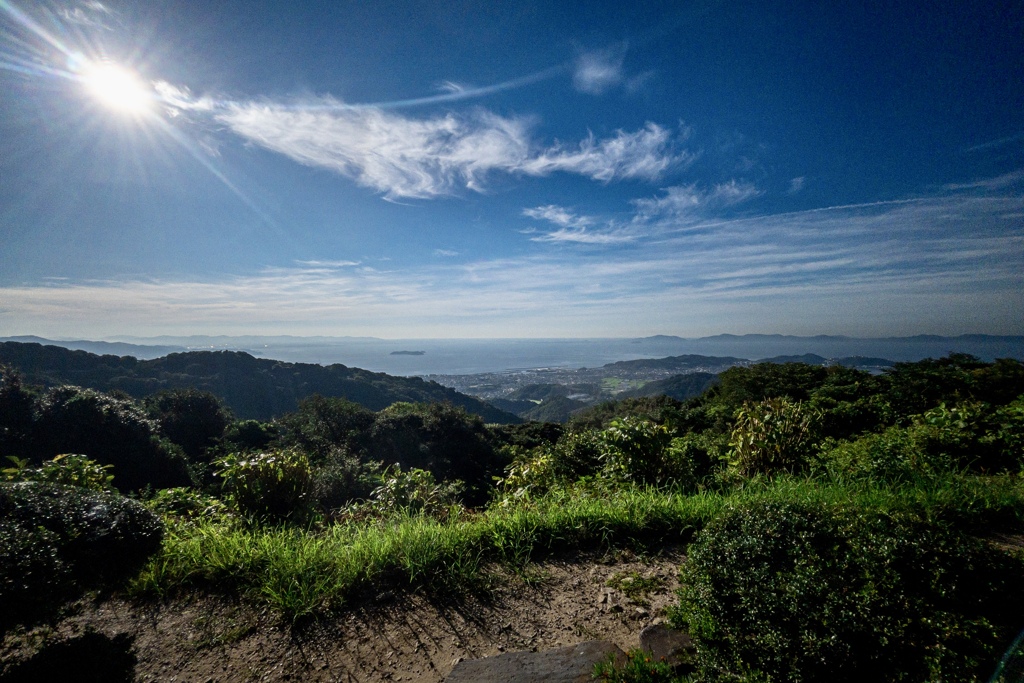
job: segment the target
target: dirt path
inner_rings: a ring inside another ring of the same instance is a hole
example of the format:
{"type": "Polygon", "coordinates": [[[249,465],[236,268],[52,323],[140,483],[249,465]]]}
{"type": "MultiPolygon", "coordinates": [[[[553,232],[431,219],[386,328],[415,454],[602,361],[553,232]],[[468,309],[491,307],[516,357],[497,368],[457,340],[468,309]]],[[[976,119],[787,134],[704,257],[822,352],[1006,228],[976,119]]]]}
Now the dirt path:
{"type": "Polygon", "coordinates": [[[432,683],[443,680],[459,659],[475,658],[508,651],[550,648],[595,639],[611,640],[624,649],[637,647],[640,629],[663,619],[664,607],[675,602],[678,566],[683,558],[677,549],[649,559],[629,555],[584,557],[568,561],[557,560],[533,565],[526,578],[502,574],[488,599],[472,598],[457,605],[440,603],[419,595],[376,596],[384,603],[377,607],[358,609],[327,620],[293,629],[266,611],[261,612],[240,604],[207,598],[143,606],[115,600],[88,607],[59,624],[54,634],[5,643],[3,658],[9,663],[24,659],[43,642],[60,642],[91,630],[129,646],[136,659],[134,670],[137,681],[195,681],[206,683],[229,681],[330,681],[355,682],[402,681],[432,683]],[[624,589],[630,584],[617,582],[627,576],[653,580],[654,588],[632,600],[621,590],[607,586],[610,581],[624,589]]]}

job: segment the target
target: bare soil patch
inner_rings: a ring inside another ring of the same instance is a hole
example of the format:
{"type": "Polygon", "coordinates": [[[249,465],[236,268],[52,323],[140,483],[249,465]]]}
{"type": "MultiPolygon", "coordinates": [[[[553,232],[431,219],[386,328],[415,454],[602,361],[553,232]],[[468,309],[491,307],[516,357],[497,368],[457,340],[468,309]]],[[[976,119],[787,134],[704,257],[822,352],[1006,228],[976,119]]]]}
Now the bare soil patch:
{"type": "Polygon", "coordinates": [[[7,638],[0,653],[9,676],[43,648],[94,632],[119,643],[130,637],[136,681],[196,681],[203,683],[243,681],[440,682],[460,660],[519,650],[539,650],[596,639],[610,640],[625,650],[637,647],[640,629],[664,620],[664,609],[674,601],[682,549],[670,549],[648,558],[627,553],[599,554],[535,563],[520,575],[496,570],[491,589],[456,601],[415,593],[368,595],[368,604],[328,618],[292,626],[268,611],[223,598],[195,597],[145,605],[117,599],[79,605],[76,612],[51,628],[7,638]]]}

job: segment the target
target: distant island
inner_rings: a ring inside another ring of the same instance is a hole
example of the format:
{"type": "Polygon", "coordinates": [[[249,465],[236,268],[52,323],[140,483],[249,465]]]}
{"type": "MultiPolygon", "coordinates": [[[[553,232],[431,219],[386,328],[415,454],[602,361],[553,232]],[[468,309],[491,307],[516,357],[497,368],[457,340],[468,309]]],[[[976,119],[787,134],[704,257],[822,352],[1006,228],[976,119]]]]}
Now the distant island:
{"type": "Polygon", "coordinates": [[[425,355],[426,351],[394,351],[389,354],[392,355],[400,355],[417,356],[421,356],[425,355]]]}

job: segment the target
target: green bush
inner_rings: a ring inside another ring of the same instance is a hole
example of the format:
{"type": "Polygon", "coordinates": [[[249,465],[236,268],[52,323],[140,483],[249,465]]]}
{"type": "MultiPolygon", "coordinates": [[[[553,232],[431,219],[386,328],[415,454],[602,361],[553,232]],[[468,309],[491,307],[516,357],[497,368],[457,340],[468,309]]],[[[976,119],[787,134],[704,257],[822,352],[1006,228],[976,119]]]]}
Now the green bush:
{"type": "Polygon", "coordinates": [[[28,623],[52,615],[66,601],[86,590],[113,586],[137,573],[149,557],[160,549],[164,530],[159,518],[137,502],[112,493],[33,482],[0,484],[0,631],[18,623],[28,623]]]}
{"type": "Polygon", "coordinates": [[[156,420],[163,435],[181,448],[189,459],[195,461],[210,461],[206,451],[213,447],[224,433],[231,420],[229,412],[214,394],[194,389],[175,389],[157,393],[146,398],[144,404],[151,418],[156,420]]]}
{"type": "Polygon", "coordinates": [[[383,470],[381,485],[372,492],[368,506],[377,516],[386,517],[402,514],[422,515],[442,519],[447,518],[454,507],[459,507],[459,497],[462,491],[462,484],[458,481],[438,483],[429,471],[418,469],[403,471],[396,465],[383,470]]]}
{"type": "Polygon", "coordinates": [[[149,499],[145,503],[146,507],[163,517],[169,517],[188,522],[224,519],[231,514],[225,502],[191,488],[179,487],[158,491],[149,499]]]}
{"type": "Polygon", "coordinates": [[[40,462],[61,453],[81,453],[104,465],[113,465],[116,472],[118,488],[124,491],[140,490],[146,487],[161,488],[190,484],[185,461],[173,446],[159,439],[158,426],[131,400],[73,386],[64,386],[51,389],[38,403],[38,416],[34,427],[35,461],[40,462]]]}
{"type": "Polygon", "coordinates": [[[604,446],[601,458],[604,464],[603,476],[643,485],[672,486],[688,490],[695,488],[697,482],[705,473],[707,452],[702,450],[693,437],[674,437],[667,426],[627,417],[613,422],[600,435],[604,446]]]}
{"type": "Polygon", "coordinates": [[[217,476],[223,480],[223,488],[231,505],[242,515],[259,521],[282,520],[302,521],[310,510],[310,496],[312,485],[312,470],[306,454],[296,450],[277,450],[257,453],[231,453],[215,462],[217,476]]]}
{"type": "Polygon", "coordinates": [[[13,369],[5,365],[0,365],[0,455],[27,457],[30,453],[33,422],[34,395],[23,387],[20,375],[13,369]]]}
{"type": "Polygon", "coordinates": [[[933,477],[955,472],[995,473],[1020,471],[1024,454],[1024,400],[995,409],[985,404],[968,402],[949,407],[943,404],[920,415],[910,417],[908,426],[891,427],[880,434],[869,434],[848,442],[833,442],[819,455],[818,462],[827,472],[842,477],[865,478],[881,482],[904,482],[919,477],[933,477]]]}
{"type": "Polygon", "coordinates": [[[324,513],[330,513],[346,506],[354,501],[367,499],[375,488],[381,484],[381,464],[377,462],[363,463],[354,455],[341,448],[336,448],[328,453],[321,462],[313,467],[311,485],[311,504],[324,513]]]}
{"type": "Polygon", "coordinates": [[[277,422],[283,430],[279,442],[286,447],[294,447],[311,454],[314,460],[325,458],[335,449],[342,448],[350,452],[359,451],[364,445],[366,433],[374,423],[374,413],[363,406],[343,398],[328,398],[316,394],[300,401],[296,410],[283,416],[277,422]]]}
{"type": "Polygon", "coordinates": [[[1021,561],[947,527],[900,515],[884,515],[793,503],[763,502],[738,506],[708,525],[693,544],[681,572],[680,606],[671,616],[675,626],[688,628],[696,643],[700,670],[707,680],[828,681],[973,681],[991,672],[998,653],[1019,626],[1022,603],[1017,587],[1024,572],[1021,561]]]}
{"type": "Polygon", "coordinates": [[[20,481],[33,481],[105,491],[113,490],[113,474],[109,473],[113,465],[102,465],[83,455],[73,454],[61,454],[45,462],[38,468],[28,467],[28,460],[8,457],[17,466],[3,469],[4,480],[15,482],[20,481]]]}
{"type": "Polygon", "coordinates": [[[256,451],[266,449],[279,435],[279,427],[274,423],[265,423],[252,419],[238,421],[231,424],[226,428],[221,441],[221,447],[225,452],[242,451],[256,451]]]}
{"type": "Polygon", "coordinates": [[[737,413],[731,439],[730,465],[742,476],[761,474],[771,475],[783,472],[796,472],[804,469],[821,438],[820,433],[821,413],[807,404],[782,397],[765,399],[757,403],[746,403],[737,413]]]}
{"type": "Polygon", "coordinates": [[[465,484],[463,498],[468,505],[484,505],[491,494],[492,477],[501,474],[505,460],[495,450],[484,424],[478,416],[468,414],[464,409],[443,403],[419,404],[399,402],[377,413],[372,426],[366,435],[367,447],[359,453],[364,461],[378,461],[388,465],[399,465],[403,470],[418,469],[429,470],[438,481],[462,480],[465,484]]]}

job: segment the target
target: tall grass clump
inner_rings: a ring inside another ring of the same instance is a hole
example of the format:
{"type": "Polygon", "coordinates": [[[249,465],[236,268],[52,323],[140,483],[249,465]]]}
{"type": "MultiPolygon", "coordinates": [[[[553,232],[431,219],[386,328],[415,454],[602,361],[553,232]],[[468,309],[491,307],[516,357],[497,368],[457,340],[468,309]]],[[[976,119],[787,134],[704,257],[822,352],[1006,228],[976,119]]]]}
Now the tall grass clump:
{"type": "Polygon", "coordinates": [[[650,488],[629,487],[607,490],[589,488],[563,489],[512,505],[497,505],[478,513],[449,514],[440,518],[406,510],[381,518],[357,518],[320,527],[245,525],[227,516],[170,520],[162,553],[152,561],[135,584],[135,591],[165,594],[192,588],[243,595],[254,602],[271,605],[289,617],[328,612],[388,590],[417,589],[455,592],[476,590],[496,565],[518,570],[530,563],[559,553],[627,547],[644,550],[688,543],[711,522],[736,507],[760,504],[863,510],[886,514],[906,514],[937,523],[983,527],[1018,524],[1024,517],[1024,492],[1018,482],[1007,479],[951,478],[928,487],[885,487],[863,482],[856,484],[828,483],[805,478],[785,477],[750,480],[745,486],[727,491],[686,495],[650,488]]]}

